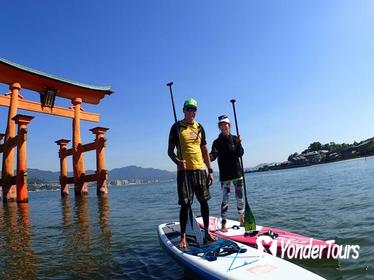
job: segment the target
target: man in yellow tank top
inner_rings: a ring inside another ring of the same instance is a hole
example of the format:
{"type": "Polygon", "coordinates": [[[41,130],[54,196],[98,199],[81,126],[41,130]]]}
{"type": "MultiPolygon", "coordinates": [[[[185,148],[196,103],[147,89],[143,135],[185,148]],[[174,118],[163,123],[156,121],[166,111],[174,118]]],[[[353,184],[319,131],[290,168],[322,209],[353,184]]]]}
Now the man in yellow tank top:
{"type": "Polygon", "coordinates": [[[169,136],[168,155],[177,166],[178,170],[177,175],[178,203],[181,207],[180,214],[181,239],[179,245],[180,248],[186,248],[186,229],[189,205],[192,205],[194,193],[196,195],[201,207],[201,214],[203,219],[206,234],[205,238],[207,242],[215,239],[208,230],[209,222],[209,210],[208,201],[210,198],[209,187],[213,181],[213,172],[211,165],[206,141],[205,132],[202,126],[195,120],[197,108],[197,101],[191,98],[185,101],[183,109],[184,119],[173,125],[171,128],[169,136]],[[182,158],[179,152],[175,155],[175,150],[179,144],[182,152],[182,158]],[[208,169],[208,176],[206,172],[206,166],[208,169]],[[187,183],[188,192],[186,188],[187,183]]]}

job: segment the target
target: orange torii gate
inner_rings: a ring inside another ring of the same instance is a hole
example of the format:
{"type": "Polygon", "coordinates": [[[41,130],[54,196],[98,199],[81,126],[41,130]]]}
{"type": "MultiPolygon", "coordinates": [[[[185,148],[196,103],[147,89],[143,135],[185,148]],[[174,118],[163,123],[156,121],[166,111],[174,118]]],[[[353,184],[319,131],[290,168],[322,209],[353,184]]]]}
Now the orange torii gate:
{"type": "Polygon", "coordinates": [[[104,134],[109,128],[97,127],[90,130],[96,135],[95,141],[88,144],[82,144],[80,133],[80,120],[99,122],[100,114],[85,112],[81,107],[81,103],[98,104],[106,96],[112,93],[110,87],[101,87],[83,84],[67,80],[19,65],[4,59],[0,57],[0,83],[9,84],[10,92],[0,97],[0,106],[9,107],[6,134],[0,133],[0,142],[4,137],[4,143],[0,145],[0,153],[3,153],[2,174],[0,185],[3,189],[3,202],[28,202],[27,181],[27,162],[26,158],[27,126],[33,117],[17,114],[18,109],[69,118],[73,120],[72,124],[73,130],[72,136],[73,140],[71,149],[67,149],[67,145],[71,140],[61,139],[55,142],[60,146],[59,152],[61,173],[60,180],[62,196],[68,194],[67,184],[75,183],[75,195],[84,194],[88,192],[87,182],[97,181],[97,195],[107,194],[107,179],[108,173],[105,167],[105,141],[104,134]],[[92,150],[96,150],[96,163],[97,167],[96,174],[86,175],[83,153],[92,150]],[[24,99],[20,93],[21,87],[40,93],[40,103],[24,99]],[[56,96],[71,100],[73,107],[67,108],[54,106],[56,96]],[[68,178],[66,156],[72,156],[74,177],[68,178]],[[17,147],[17,174],[14,175],[14,148],[17,147]],[[16,136],[16,123],[18,127],[18,132],[16,136]]]}

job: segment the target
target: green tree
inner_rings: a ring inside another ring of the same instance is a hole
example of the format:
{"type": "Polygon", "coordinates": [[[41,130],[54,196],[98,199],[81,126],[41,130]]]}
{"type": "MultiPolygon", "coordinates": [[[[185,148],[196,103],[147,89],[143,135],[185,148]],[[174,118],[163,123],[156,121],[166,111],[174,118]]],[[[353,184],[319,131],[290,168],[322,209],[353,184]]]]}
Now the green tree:
{"type": "Polygon", "coordinates": [[[322,150],[324,150],[331,151],[331,147],[329,143],[322,145],[322,150]]]}
{"type": "Polygon", "coordinates": [[[322,148],[322,144],[319,142],[314,142],[310,144],[308,148],[309,151],[320,151],[322,148]]]}

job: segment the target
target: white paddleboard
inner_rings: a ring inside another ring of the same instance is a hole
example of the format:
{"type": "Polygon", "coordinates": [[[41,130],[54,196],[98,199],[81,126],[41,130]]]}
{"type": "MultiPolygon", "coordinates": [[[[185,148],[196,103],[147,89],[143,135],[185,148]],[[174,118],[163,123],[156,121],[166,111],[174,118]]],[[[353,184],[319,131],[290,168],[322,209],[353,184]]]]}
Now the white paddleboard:
{"type": "Polygon", "coordinates": [[[186,249],[179,249],[178,245],[180,238],[180,228],[177,222],[162,224],[158,226],[158,232],[161,243],[168,253],[170,253],[179,263],[193,271],[200,276],[206,279],[259,279],[264,280],[277,279],[302,279],[304,280],[325,279],[313,273],[290,262],[266,253],[262,253],[258,250],[248,246],[232,241],[220,238],[216,241],[200,247],[197,246],[187,240],[188,246],[186,249]]]}

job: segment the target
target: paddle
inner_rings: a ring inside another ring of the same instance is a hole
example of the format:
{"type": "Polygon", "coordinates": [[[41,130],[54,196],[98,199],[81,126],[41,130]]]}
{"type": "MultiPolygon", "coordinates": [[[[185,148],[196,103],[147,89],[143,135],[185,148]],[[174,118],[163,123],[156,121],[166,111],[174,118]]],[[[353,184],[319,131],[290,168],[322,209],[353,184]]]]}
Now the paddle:
{"type": "MultiPolygon", "coordinates": [[[[190,225],[190,229],[191,229],[194,236],[196,242],[199,246],[203,244],[203,241],[202,236],[200,232],[200,228],[193,214],[192,208],[190,202],[188,205],[188,213],[190,225]]],[[[182,151],[180,143],[180,138],[179,127],[176,114],[172,89],[173,82],[166,83],[169,88],[172,104],[174,116],[175,125],[176,125],[179,142],[177,145],[177,148],[180,160],[183,160],[182,151]]],[[[188,185],[187,176],[185,169],[183,169],[184,185],[186,188],[188,198],[189,197],[190,197],[188,185]]],[[[188,226],[186,228],[186,233],[187,235],[188,226]]]]}
{"type": "MultiPolygon", "coordinates": [[[[244,217],[245,235],[251,235],[255,233],[256,229],[256,221],[248,203],[245,179],[242,156],[240,156],[240,165],[242,174],[244,190],[245,200],[245,210],[244,217]]],[[[232,103],[235,121],[236,129],[237,136],[239,137],[239,133],[235,104],[236,101],[237,100],[233,99],[229,101],[232,103]]]]}

